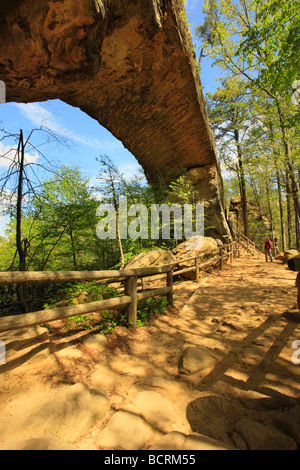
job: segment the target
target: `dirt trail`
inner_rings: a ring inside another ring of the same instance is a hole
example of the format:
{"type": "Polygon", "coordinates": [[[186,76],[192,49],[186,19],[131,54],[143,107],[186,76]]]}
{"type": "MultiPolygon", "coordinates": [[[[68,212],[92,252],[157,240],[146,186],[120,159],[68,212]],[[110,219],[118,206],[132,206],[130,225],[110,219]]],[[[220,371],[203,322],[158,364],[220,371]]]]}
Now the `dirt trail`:
{"type": "MultiPolygon", "coordinates": [[[[50,396],[71,384],[82,383],[94,390],[101,390],[109,400],[111,409],[103,421],[95,424],[75,444],[78,449],[95,449],[95,442],[99,433],[118,410],[130,410],[137,394],[144,391],[155,391],[174,405],[176,412],[170,430],[186,434],[201,433],[234,447],[245,448],[245,443],[234,430],[235,423],[242,418],[251,419],[267,425],[278,412],[299,406],[300,390],[300,366],[292,363],[293,342],[300,339],[300,324],[286,319],[282,314],[296,305],[295,274],[279,262],[265,263],[264,257],[250,258],[235,259],[232,265],[227,265],[224,271],[217,271],[202,278],[199,285],[190,281],[175,285],[175,306],[164,315],[156,316],[149,326],[139,328],[135,334],[123,328],[116,329],[114,334],[107,337],[107,343],[103,350],[98,352],[84,345],[76,338],[65,338],[48,357],[41,356],[0,373],[1,406],[0,449],[13,440],[19,439],[40,438],[39,429],[33,425],[24,429],[20,423],[42,405],[50,396]],[[179,373],[179,361],[186,346],[201,346],[212,352],[217,359],[216,364],[208,369],[192,374],[179,373]]],[[[152,444],[163,434],[161,430],[148,444],[152,444]]]]}

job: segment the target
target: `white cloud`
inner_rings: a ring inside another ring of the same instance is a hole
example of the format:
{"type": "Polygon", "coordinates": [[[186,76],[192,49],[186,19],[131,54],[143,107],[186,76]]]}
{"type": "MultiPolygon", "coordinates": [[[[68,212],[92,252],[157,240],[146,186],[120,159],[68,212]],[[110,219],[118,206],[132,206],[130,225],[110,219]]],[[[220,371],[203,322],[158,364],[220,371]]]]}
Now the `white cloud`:
{"type": "Polygon", "coordinates": [[[9,218],[6,216],[5,217],[0,215],[0,236],[5,237],[5,232],[7,224],[9,222],[9,218]]]}
{"type": "Polygon", "coordinates": [[[135,176],[140,174],[139,171],[141,168],[141,167],[138,162],[126,162],[128,163],[123,163],[125,164],[118,165],[118,169],[123,176],[127,180],[135,176]]]}
{"type": "Polygon", "coordinates": [[[185,10],[188,12],[190,12],[194,10],[198,7],[198,8],[203,7],[203,3],[201,6],[200,4],[200,0],[187,0],[185,6],[185,10]]]}
{"type": "Polygon", "coordinates": [[[49,129],[54,133],[63,137],[71,140],[80,144],[107,151],[119,150],[123,148],[122,143],[116,140],[108,140],[106,139],[101,141],[96,138],[90,138],[75,132],[67,128],[62,124],[57,116],[44,106],[38,103],[15,103],[15,105],[23,115],[33,123],[39,127],[43,126],[49,129]]]}
{"type": "MultiPolygon", "coordinates": [[[[0,167],[7,167],[17,160],[17,148],[6,145],[2,142],[0,142],[0,167]]],[[[39,159],[39,155],[36,153],[31,154],[27,153],[25,153],[25,162],[29,164],[31,163],[35,163],[39,159]]]]}

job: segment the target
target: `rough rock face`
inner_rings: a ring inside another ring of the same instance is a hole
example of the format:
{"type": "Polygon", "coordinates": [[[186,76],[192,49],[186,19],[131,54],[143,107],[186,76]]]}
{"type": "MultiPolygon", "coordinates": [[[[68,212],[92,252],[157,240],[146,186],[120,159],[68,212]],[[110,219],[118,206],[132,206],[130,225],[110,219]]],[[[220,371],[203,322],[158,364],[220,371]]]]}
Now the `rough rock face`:
{"type": "Polygon", "coordinates": [[[133,269],[146,267],[150,267],[167,265],[171,263],[176,262],[176,257],[170,252],[166,250],[162,249],[155,249],[157,250],[152,250],[148,252],[144,252],[137,255],[132,258],[126,265],[126,269],[133,269]]]}
{"type": "Polygon", "coordinates": [[[224,216],[222,186],[213,137],[206,114],[200,83],[195,67],[189,32],[182,18],[183,4],[181,0],[60,0],[42,0],[10,1],[0,0],[0,37],[2,46],[0,53],[0,79],[6,83],[7,101],[28,102],[60,99],[73,106],[78,107],[112,132],[137,159],[144,169],[148,179],[155,183],[160,175],[167,183],[186,169],[199,171],[198,187],[201,200],[205,201],[208,219],[214,225],[217,236],[228,235],[228,227],[224,216]]]}
{"type": "MultiPolygon", "coordinates": [[[[229,224],[233,232],[235,233],[243,227],[243,221],[242,210],[241,197],[232,197],[230,202],[228,218],[229,224]]],[[[254,204],[248,201],[247,204],[248,217],[254,220],[258,223],[260,222],[265,229],[266,232],[271,232],[272,228],[271,223],[267,216],[260,213],[258,207],[254,204]]]]}

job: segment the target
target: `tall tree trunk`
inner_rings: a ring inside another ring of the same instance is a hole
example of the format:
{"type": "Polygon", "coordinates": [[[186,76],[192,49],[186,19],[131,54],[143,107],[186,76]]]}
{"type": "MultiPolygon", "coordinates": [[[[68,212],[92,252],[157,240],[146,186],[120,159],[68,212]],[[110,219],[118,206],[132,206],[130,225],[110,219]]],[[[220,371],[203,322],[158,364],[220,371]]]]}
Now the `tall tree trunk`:
{"type": "Polygon", "coordinates": [[[291,193],[289,179],[287,173],[286,175],[286,194],[287,214],[287,224],[288,244],[288,249],[292,249],[292,218],[291,199],[291,193]]]}
{"type": "Polygon", "coordinates": [[[269,179],[267,174],[266,185],[266,189],[268,202],[268,206],[270,217],[271,225],[272,237],[273,253],[275,258],[276,254],[276,249],[275,244],[274,233],[275,229],[273,219],[273,215],[271,207],[270,194],[268,181],[269,179]]]}
{"type": "Polygon", "coordinates": [[[121,262],[120,266],[120,270],[124,269],[124,265],[125,265],[123,249],[121,237],[120,232],[120,228],[119,209],[119,204],[117,198],[115,187],[115,186],[112,176],[111,178],[111,182],[113,194],[113,201],[116,214],[116,227],[118,242],[120,253],[121,262]]]}
{"type": "Polygon", "coordinates": [[[295,219],[295,233],[296,241],[295,239],[296,244],[296,248],[299,249],[299,238],[300,234],[299,227],[299,217],[295,207],[295,215],[294,213],[295,219]]]}
{"type": "MultiPolygon", "coordinates": [[[[23,190],[25,156],[24,141],[23,136],[23,132],[24,131],[20,130],[20,134],[17,152],[18,156],[19,174],[18,182],[17,199],[16,222],[16,245],[19,258],[19,263],[18,267],[19,271],[26,271],[26,257],[28,242],[26,239],[22,240],[22,212],[23,190]]],[[[17,299],[21,306],[24,313],[28,312],[28,306],[26,301],[27,293],[26,284],[18,284],[17,287],[17,299]]]]}
{"type": "Polygon", "coordinates": [[[69,233],[71,241],[72,253],[74,268],[75,271],[77,271],[77,262],[75,248],[73,233],[71,223],[70,224],[70,229],[69,233]]]}
{"type": "Polygon", "coordinates": [[[273,124],[270,120],[269,127],[270,125],[270,134],[271,138],[274,157],[274,161],[276,178],[277,187],[278,199],[280,214],[281,239],[282,240],[281,245],[282,251],[285,252],[286,250],[286,238],[285,229],[284,216],[281,185],[281,181],[278,163],[278,154],[276,148],[274,136],[273,124]]]}
{"type": "Polygon", "coordinates": [[[116,226],[117,232],[118,242],[120,253],[121,261],[120,270],[124,269],[125,262],[124,259],[123,248],[120,233],[120,228],[119,215],[117,209],[116,212],[116,226]]]}
{"type": "Polygon", "coordinates": [[[241,200],[242,212],[244,228],[244,233],[247,238],[249,238],[248,211],[247,202],[246,187],[244,169],[243,164],[243,160],[240,143],[239,140],[239,134],[238,130],[235,130],[234,135],[235,133],[235,139],[237,151],[238,159],[238,172],[240,184],[240,190],[241,200]]]}
{"type": "Polygon", "coordinates": [[[280,213],[281,236],[282,244],[281,243],[282,251],[285,252],[286,250],[286,239],[285,228],[284,219],[283,206],[281,189],[281,185],[279,172],[277,162],[275,163],[276,167],[276,177],[277,185],[278,197],[280,213]]]}

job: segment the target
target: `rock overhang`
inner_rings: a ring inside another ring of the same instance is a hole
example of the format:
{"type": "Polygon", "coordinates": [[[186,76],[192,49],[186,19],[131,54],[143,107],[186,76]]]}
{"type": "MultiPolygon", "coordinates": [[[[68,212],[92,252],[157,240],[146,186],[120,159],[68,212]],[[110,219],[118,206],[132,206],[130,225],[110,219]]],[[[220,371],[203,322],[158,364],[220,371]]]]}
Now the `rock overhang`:
{"type": "Polygon", "coordinates": [[[185,170],[196,169],[200,171],[199,181],[200,199],[205,202],[208,211],[218,223],[217,233],[228,236],[228,228],[224,214],[221,176],[215,149],[213,135],[207,116],[200,81],[196,69],[189,31],[182,18],[183,4],[182,0],[129,0],[125,3],[119,0],[32,0],[20,1],[16,0],[8,4],[1,1],[0,39],[3,46],[0,52],[0,79],[6,83],[7,101],[25,102],[44,101],[57,98],[84,111],[112,133],[133,154],[144,169],[147,179],[154,184],[161,178],[168,184],[185,170]]]}

